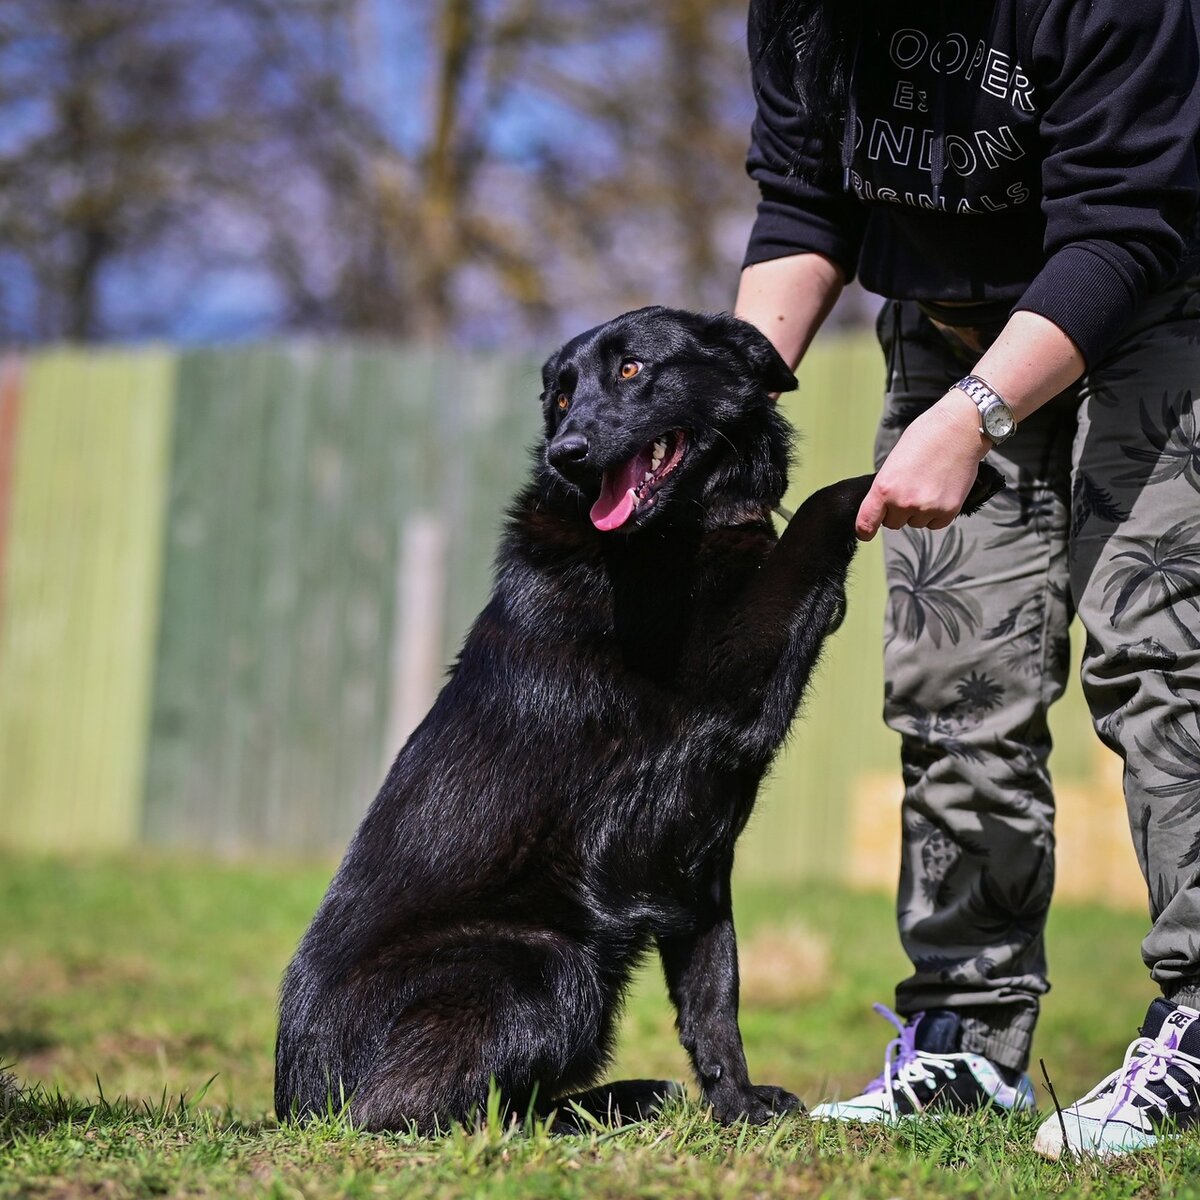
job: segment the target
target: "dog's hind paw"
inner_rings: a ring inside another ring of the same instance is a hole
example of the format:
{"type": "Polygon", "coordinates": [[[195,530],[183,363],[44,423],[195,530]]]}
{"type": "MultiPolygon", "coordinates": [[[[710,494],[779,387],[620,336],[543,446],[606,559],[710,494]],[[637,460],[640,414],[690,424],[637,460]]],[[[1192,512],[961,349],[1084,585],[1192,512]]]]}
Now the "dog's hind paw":
{"type": "Polygon", "coordinates": [[[963,503],[960,515],[971,516],[986,503],[1007,486],[1004,476],[992,465],[984,461],[979,464],[976,478],[963,503]]]}
{"type": "Polygon", "coordinates": [[[626,1080],[606,1084],[581,1092],[559,1098],[552,1106],[557,1112],[554,1130],[560,1133],[586,1132],[591,1124],[588,1118],[606,1125],[626,1125],[649,1119],[656,1115],[666,1102],[684,1097],[685,1093],[681,1085],[672,1081],[654,1080],[626,1080]]]}

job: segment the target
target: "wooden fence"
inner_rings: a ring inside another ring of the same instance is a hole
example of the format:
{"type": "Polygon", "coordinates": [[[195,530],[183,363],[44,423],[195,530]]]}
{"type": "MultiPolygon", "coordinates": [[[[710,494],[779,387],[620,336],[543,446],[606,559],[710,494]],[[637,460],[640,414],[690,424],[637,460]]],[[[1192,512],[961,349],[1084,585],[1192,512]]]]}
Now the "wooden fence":
{"type": "MultiPolygon", "coordinates": [[[[486,591],[503,508],[527,469],[527,449],[538,431],[536,363],[512,358],[443,355],[376,344],[340,343],[173,351],[52,351],[7,360],[0,371],[0,846],[69,851],[148,844],[233,855],[335,853],[352,830],[404,736],[421,717],[486,591]]],[[[877,544],[858,555],[846,622],[829,649],[811,697],[740,850],[741,869],[761,875],[839,878],[887,885],[895,874],[898,795],[895,742],[880,721],[883,579],[877,544]]],[[[835,478],[868,470],[883,367],[869,338],[830,338],[810,356],[785,407],[803,433],[790,501],[835,478]]],[[[1059,789],[1073,801],[1062,825],[1068,848],[1059,876],[1068,892],[1142,901],[1111,769],[1097,757],[1080,700],[1072,693],[1055,715],[1059,789]]]]}
{"type": "Polygon", "coordinates": [[[155,628],[157,623],[172,363],[162,352],[87,354],[66,351],[5,363],[9,470],[0,552],[0,843],[46,849],[124,846],[138,836],[155,628]]]}

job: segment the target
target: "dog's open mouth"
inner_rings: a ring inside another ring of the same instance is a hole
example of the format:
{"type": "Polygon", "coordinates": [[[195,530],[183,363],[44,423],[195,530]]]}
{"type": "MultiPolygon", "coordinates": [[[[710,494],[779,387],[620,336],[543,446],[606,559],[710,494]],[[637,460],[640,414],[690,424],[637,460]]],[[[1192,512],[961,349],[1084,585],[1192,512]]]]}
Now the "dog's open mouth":
{"type": "Polygon", "coordinates": [[[676,430],[665,433],[625,462],[605,470],[600,495],[590,510],[590,517],[597,530],[608,531],[619,528],[654,504],[658,489],[679,464],[686,451],[686,438],[682,431],[676,430]]]}

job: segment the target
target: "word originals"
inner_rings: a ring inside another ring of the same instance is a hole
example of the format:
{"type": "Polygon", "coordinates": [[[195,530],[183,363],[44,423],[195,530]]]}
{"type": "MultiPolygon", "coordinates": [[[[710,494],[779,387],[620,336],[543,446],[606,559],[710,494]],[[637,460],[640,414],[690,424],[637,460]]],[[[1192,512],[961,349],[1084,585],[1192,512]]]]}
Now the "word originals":
{"type": "Polygon", "coordinates": [[[1001,99],[1007,99],[1013,107],[1028,112],[1034,112],[1033,86],[1020,65],[1007,54],[979,40],[972,51],[968,39],[962,33],[951,33],[934,43],[923,30],[904,28],[896,31],[892,38],[889,53],[892,63],[906,72],[924,61],[935,72],[950,75],[961,73],[965,80],[970,81],[977,77],[980,89],[1001,99]]]}
{"type": "Polygon", "coordinates": [[[907,191],[901,193],[890,187],[878,187],[852,170],[849,178],[851,190],[862,200],[894,203],[935,211],[982,215],[989,212],[997,212],[1026,203],[1031,197],[1030,189],[1021,183],[1013,183],[1006,188],[1003,199],[984,193],[972,198],[948,202],[945,197],[938,197],[936,202],[930,194],[907,191]]]}
{"type": "MultiPolygon", "coordinates": [[[[947,134],[944,139],[946,161],[959,176],[966,177],[978,170],[981,162],[989,170],[996,170],[1001,159],[1014,162],[1026,157],[1026,152],[1008,125],[1001,125],[996,131],[978,130],[971,133],[971,139],[955,134],[947,134]]],[[[885,118],[874,118],[867,144],[867,158],[877,162],[885,155],[896,166],[909,166],[916,151],[915,167],[924,171],[931,171],[933,133],[930,129],[921,130],[918,144],[915,127],[908,125],[895,126],[885,118]]],[[[866,128],[861,118],[857,118],[855,149],[860,149],[866,128]]]]}

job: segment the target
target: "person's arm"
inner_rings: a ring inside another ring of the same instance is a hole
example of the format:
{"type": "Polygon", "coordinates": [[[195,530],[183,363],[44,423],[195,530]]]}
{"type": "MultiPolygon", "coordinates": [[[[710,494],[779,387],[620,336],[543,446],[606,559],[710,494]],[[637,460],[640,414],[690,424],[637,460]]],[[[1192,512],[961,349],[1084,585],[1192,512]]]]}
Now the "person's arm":
{"type": "Polygon", "coordinates": [[[734,314],[757,327],[772,343],[793,371],[843,289],[845,278],[842,268],[820,253],[802,253],[752,264],[742,269],[734,314]]]}
{"type": "Polygon", "coordinates": [[[844,191],[837,165],[837,146],[827,146],[827,135],[816,129],[797,99],[793,75],[795,50],[781,0],[751,0],[748,18],[748,49],[756,109],[746,161],[747,170],[761,193],[748,243],[735,308],[736,314],[760,328],[793,369],[856,268],[866,217],[864,207],[844,191]]]}
{"type": "Polygon", "coordinates": [[[1047,318],[1070,337],[1090,367],[1100,360],[1145,300],[1175,277],[1193,226],[1200,189],[1196,149],[1200,128],[1200,59],[1191,3],[1130,4],[1127,0],[1049,0],[1024,52],[1040,107],[1039,134],[1043,145],[1041,209],[1045,217],[1045,264],[1015,307],[1047,318]]]}
{"type": "MultiPolygon", "coordinates": [[[[907,526],[943,529],[956,517],[976,476],[978,463],[991,448],[991,441],[980,432],[980,415],[975,403],[956,386],[909,425],[884,463],[859,511],[855,528],[860,539],[870,540],[881,525],[894,529],[907,526]]],[[[1029,311],[1018,311],[1011,317],[1000,334],[972,371],[986,382],[1011,406],[1018,423],[1078,379],[1086,368],[1083,356],[1068,336],[1047,318],[1029,311]]]]}

